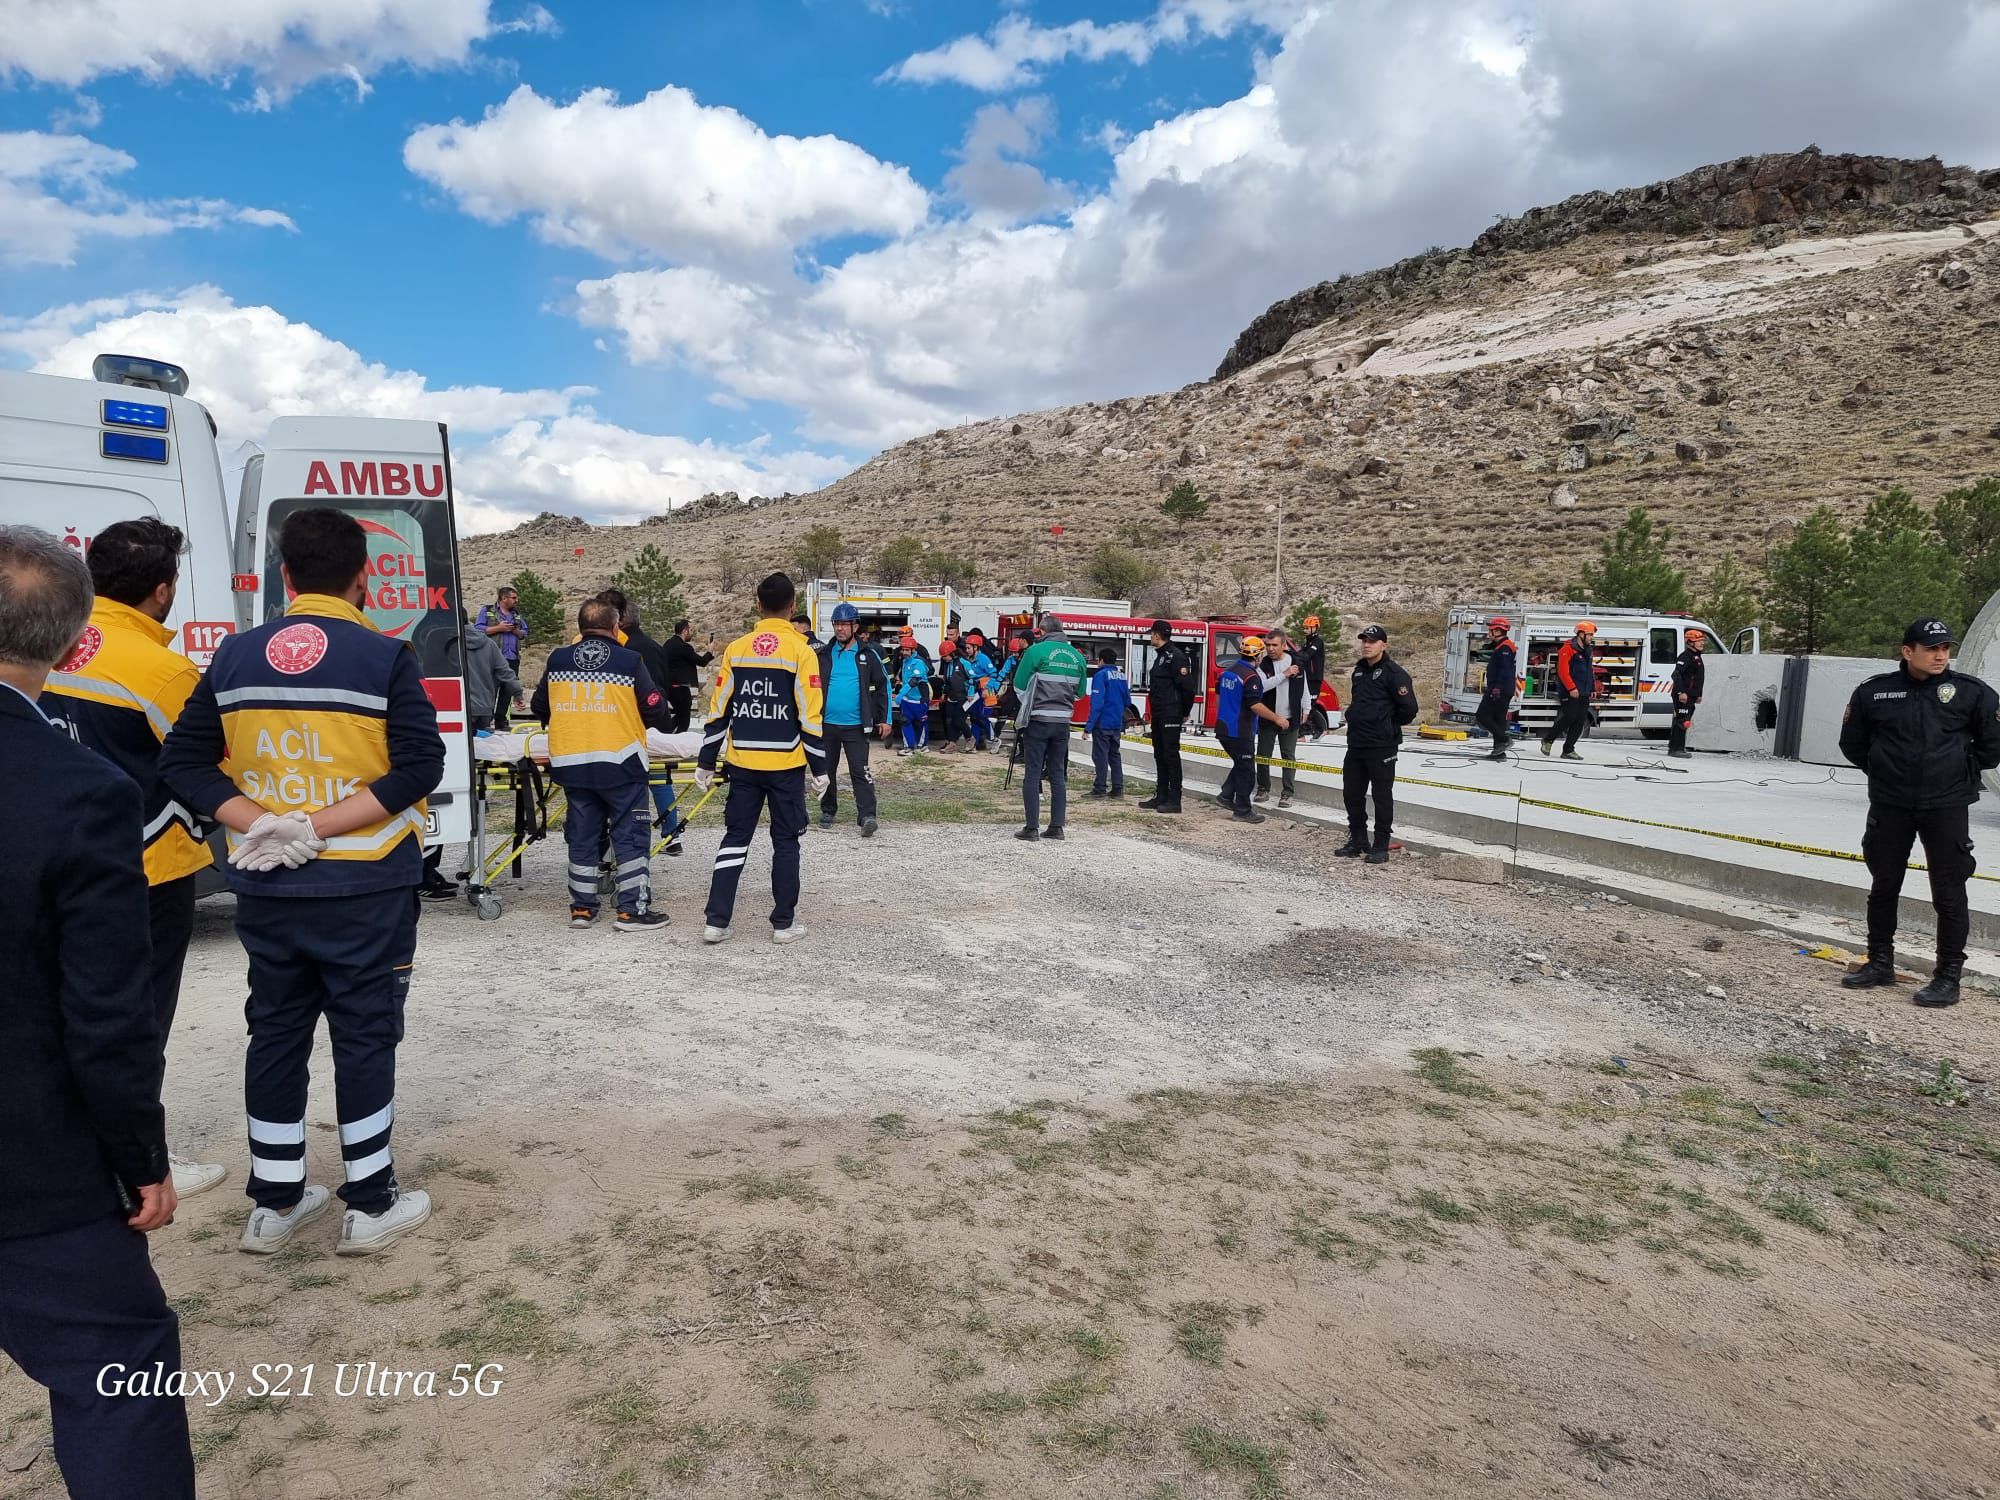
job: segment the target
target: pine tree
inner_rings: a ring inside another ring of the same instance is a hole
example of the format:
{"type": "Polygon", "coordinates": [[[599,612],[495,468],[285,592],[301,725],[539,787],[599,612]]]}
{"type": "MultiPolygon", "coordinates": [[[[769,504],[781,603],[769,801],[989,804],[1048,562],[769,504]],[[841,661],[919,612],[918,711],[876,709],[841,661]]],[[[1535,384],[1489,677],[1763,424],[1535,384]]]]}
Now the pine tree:
{"type": "Polygon", "coordinates": [[[1320,622],[1321,635],[1338,639],[1340,632],[1340,621],[1337,613],[1323,596],[1315,595],[1298,602],[1288,613],[1283,623],[1288,636],[1294,640],[1303,640],[1306,632],[1303,622],[1307,616],[1317,616],[1320,622]]]}
{"type": "Polygon", "coordinates": [[[1829,649],[1856,656],[1895,656],[1908,622],[1915,617],[1953,613],[1959,605],[1961,582],[1953,559],[1930,519],[1908,491],[1897,485],[1871,501],[1849,538],[1852,562],[1848,591],[1835,611],[1829,649]]]}
{"type": "Polygon", "coordinates": [[[917,565],[923,578],[945,588],[962,589],[976,581],[978,569],[975,563],[960,554],[943,551],[931,551],[923,554],[917,565]]]}
{"type": "Polygon", "coordinates": [[[794,550],[794,560],[804,579],[808,581],[830,576],[845,555],[845,548],[839,530],[825,526],[814,526],[801,537],[794,550]]]}
{"type": "Polygon", "coordinates": [[[1959,580],[1955,626],[1964,631],[2000,588],[2000,478],[1987,477],[1970,486],[1944,493],[1933,512],[1932,523],[1956,568],[1959,580]]]}
{"type": "Polygon", "coordinates": [[[1658,611],[1684,611],[1690,606],[1685,571],[1671,567],[1663,551],[1671,534],[1664,524],[1656,529],[1645,507],[1634,507],[1616,532],[1602,544],[1599,562],[1584,565],[1578,586],[1584,599],[1612,607],[1646,608],[1658,611]]]}
{"type": "Polygon", "coordinates": [[[522,570],[512,578],[510,585],[517,593],[517,611],[529,627],[530,639],[547,645],[563,639],[565,624],[563,601],[559,593],[547,584],[533,570],[522,570]]]}
{"type": "Polygon", "coordinates": [[[1854,559],[1844,530],[1832,508],[1822,505],[1801,521],[1790,540],[1771,548],[1766,565],[1765,615],[1773,631],[1775,645],[1784,651],[1811,654],[1828,650],[1835,631],[1835,615],[1849,594],[1854,559]]]}
{"type": "Polygon", "coordinates": [[[1088,566],[1087,578],[1092,588],[1100,597],[1129,599],[1154,579],[1154,570],[1136,553],[1106,542],[1098,547],[1088,566]]]}
{"type": "Polygon", "coordinates": [[[1726,649],[1739,631],[1758,622],[1760,617],[1760,603],[1751,582],[1734,556],[1724,556],[1711,574],[1706,591],[1696,603],[1694,612],[1720,635],[1719,645],[1726,649]]]}
{"type": "Polygon", "coordinates": [[[917,571],[923,560],[924,545],[920,538],[905,535],[897,537],[884,544],[876,559],[876,574],[881,583],[891,585],[906,584],[917,571]]]}
{"type": "Polygon", "coordinates": [[[1159,507],[1160,511],[1174,521],[1177,532],[1184,528],[1188,521],[1204,519],[1209,509],[1209,502],[1200,496],[1192,481],[1184,479],[1176,485],[1159,507]]]}
{"type": "Polygon", "coordinates": [[[680,592],[683,578],[656,544],[648,543],[613,577],[612,584],[623,592],[638,611],[641,625],[657,637],[663,637],[675,622],[686,615],[686,603],[680,592]]]}

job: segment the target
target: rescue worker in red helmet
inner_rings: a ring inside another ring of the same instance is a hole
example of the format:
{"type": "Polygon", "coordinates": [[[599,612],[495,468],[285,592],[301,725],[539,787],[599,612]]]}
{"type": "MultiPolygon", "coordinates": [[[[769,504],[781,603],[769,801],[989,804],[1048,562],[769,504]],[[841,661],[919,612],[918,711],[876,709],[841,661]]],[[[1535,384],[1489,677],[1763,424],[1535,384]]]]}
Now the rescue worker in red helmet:
{"type": "Polygon", "coordinates": [[[1505,617],[1496,616],[1488,621],[1489,649],[1483,694],[1475,714],[1475,722],[1489,733],[1491,743],[1487,759],[1491,761],[1507,760],[1509,710],[1517,687],[1517,653],[1510,636],[1511,624],[1505,617]]]}
{"type": "Polygon", "coordinates": [[[1582,620],[1577,624],[1572,638],[1559,649],[1557,667],[1558,706],[1554,721],[1539,743],[1544,756],[1551,754],[1554,738],[1561,734],[1565,740],[1561,758],[1567,760],[1582,760],[1575,747],[1589,721],[1591,701],[1597,691],[1592,647],[1597,628],[1591,620],[1582,620]]]}
{"type": "Polygon", "coordinates": [[[1668,755],[1673,758],[1692,758],[1686,747],[1688,726],[1702,697],[1705,674],[1703,655],[1706,637],[1703,631],[1691,628],[1686,632],[1684,649],[1676,659],[1670,686],[1673,699],[1668,755]]]}

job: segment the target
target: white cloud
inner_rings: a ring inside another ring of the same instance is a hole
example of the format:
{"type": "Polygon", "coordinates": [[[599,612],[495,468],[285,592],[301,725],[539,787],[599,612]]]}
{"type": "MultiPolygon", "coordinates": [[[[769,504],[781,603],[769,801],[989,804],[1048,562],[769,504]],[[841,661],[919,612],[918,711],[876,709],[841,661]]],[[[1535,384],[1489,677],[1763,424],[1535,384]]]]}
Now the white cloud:
{"type": "Polygon", "coordinates": [[[277,417],[295,414],[342,414],[423,418],[451,424],[462,523],[470,529],[498,529],[549,508],[601,520],[629,520],[659,513],[713,489],[768,494],[814,489],[847,471],[848,460],[804,451],[772,453],[762,439],[740,448],[630,430],[602,420],[585,402],[589,388],[513,390],[487,386],[433,387],[422,374],[367,360],[350,347],[267,306],[239,306],[214,286],[199,286],[171,295],[139,294],[53,308],[31,319],[0,320],[0,351],[44,373],[85,376],[96,353],[114,352],[166,359],[188,370],[192,394],[215,416],[224,454],[262,438],[277,417]]]}
{"type": "Polygon", "coordinates": [[[1224,36],[1244,27],[1275,29],[1296,19],[1306,8],[1307,0],[1165,0],[1152,16],[1142,21],[1101,23],[1085,20],[1054,26],[1043,26],[1018,13],[1003,17],[983,36],[966,35],[903,60],[882,75],[887,79],[922,84],[954,82],[985,92],[1002,92],[1034,84],[1050,66],[1073,59],[1088,62],[1115,60],[1144,65],[1162,45],[1181,45],[1203,36],[1224,36]]]}
{"type": "Polygon", "coordinates": [[[945,187],[975,214],[1001,222],[1016,222],[1042,217],[1069,206],[1074,196],[1067,187],[1050,181],[1029,161],[1055,126],[1055,110],[1046,96],[1032,96],[1007,104],[989,104],[977,110],[958,155],[960,163],[946,174],[945,187]]]}
{"type": "Polygon", "coordinates": [[[529,4],[510,20],[495,19],[490,0],[5,0],[0,5],[0,78],[21,77],[74,87],[106,74],[134,73],[157,82],[182,73],[217,81],[252,80],[255,102],[265,106],[325,76],[347,79],[365,94],[368,77],[398,63],[420,68],[462,66],[478,42],[505,31],[552,29],[554,23],[542,6],[529,4]]]}
{"type": "MultiPolygon", "coordinates": [[[[1476,0],[1448,8],[1399,0],[1334,0],[1295,16],[1240,98],[1161,121],[1117,145],[1107,185],[1051,224],[934,220],[894,242],[798,275],[705,266],[633,270],[578,285],[579,318],[622,339],[631,360],[679,362],[743,398],[793,406],[807,435],[856,445],[886,443],[958,420],[1173,386],[1207,374],[1245,324],[1273,300],[1345,271],[1367,270],[1435,243],[1464,244],[1494,219],[1589,188],[1633,185],[1748,152],[1825,147],[2000,165],[2000,117],[1990,107],[1992,77],[2000,76],[2000,7],[1960,2],[1915,8],[1889,0],[1627,0],[1476,0]]],[[[1280,6],[1166,5],[1146,25],[1160,38],[1280,17],[1280,6]]],[[[983,76],[997,79],[1053,30],[1010,17],[988,36],[1026,38],[983,76]]]]}
{"type": "Polygon", "coordinates": [[[589,90],[570,104],[557,104],[522,86],[478,122],[422,126],[405,142],[405,165],[444,190],[467,212],[490,224],[528,215],[542,238],[617,259],[645,252],[667,258],[788,259],[793,247],[842,234],[899,235],[918,227],[928,214],[928,197],[904,168],[886,164],[836,136],[771,136],[733,109],[702,105],[685,89],[668,86],[626,106],[608,89],[589,90]]]}
{"type": "Polygon", "coordinates": [[[140,200],[124,195],[112,183],[138,165],[131,155],[77,135],[26,131],[0,133],[0,264],[71,264],[83,242],[93,238],[131,239],[160,235],[184,228],[205,228],[231,221],[262,227],[296,228],[287,216],[270,209],[243,208],[213,199],[140,200]]]}

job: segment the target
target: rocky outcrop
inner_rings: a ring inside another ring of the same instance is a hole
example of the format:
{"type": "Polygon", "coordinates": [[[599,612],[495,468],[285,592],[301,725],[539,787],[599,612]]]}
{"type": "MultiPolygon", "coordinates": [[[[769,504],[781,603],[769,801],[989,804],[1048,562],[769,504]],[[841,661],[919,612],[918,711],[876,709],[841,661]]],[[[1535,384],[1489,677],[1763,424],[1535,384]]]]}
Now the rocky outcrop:
{"type": "Polygon", "coordinates": [[[1883,227],[1916,228],[1976,220],[2000,210],[2000,171],[1949,167],[1936,158],[1912,159],[1824,153],[1812,146],[1798,152],[1739,158],[1642,187],[1586,193],[1495,223],[1462,251],[1434,249],[1373,272],[1326,281],[1271,306],[1240,334],[1214,375],[1223,379],[1280,352],[1296,333],[1374,305],[1437,289],[1468,277],[1481,261],[1512,252],[1546,250],[1592,234],[1615,231],[1683,236],[1706,230],[1738,230],[1766,226],[1815,234],[1835,223],[1847,230],[1875,222],[1883,227]]]}

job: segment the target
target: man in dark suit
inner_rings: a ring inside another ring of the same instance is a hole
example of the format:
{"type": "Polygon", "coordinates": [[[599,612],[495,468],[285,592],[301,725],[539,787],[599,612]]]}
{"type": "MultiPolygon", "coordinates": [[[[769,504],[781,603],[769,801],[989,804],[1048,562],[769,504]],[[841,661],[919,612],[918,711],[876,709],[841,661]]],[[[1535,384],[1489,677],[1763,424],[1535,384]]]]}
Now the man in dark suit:
{"type": "Polygon", "coordinates": [[[141,792],[131,780],[53,726],[35,705],[52,667],[71,656],[88,622],[94,596],[82,556],[35,528],[0,525],[0,762],[8,766],[9,790],[0,808],[0,1127],[0,1347],[49,1392],[55,1451],[71,1496],[84,1500],[129,1500],[139,1495],[194,1500],[193,1464],[183,1395],[114,1393],[122,1376],[181,1371],[178,1325],[150,1263],[144,1234],[169,1222],[176,1206],[165,1140],[160,1031],[153,1007],[141,792]]]}
{"type": "Polygon", "coordinates": [[[714,644],[711,639],[709,651],[697,651],[692,642],[692,632],[689,620],[681,619],[674,623],[672,634],[664,644],[666,666],[665,677],[657,679],[666,692],[670,709],[668,733],[684,733],[690,729],[693,695],[700,681],[700,670],[712,661],[714,644]]]}

